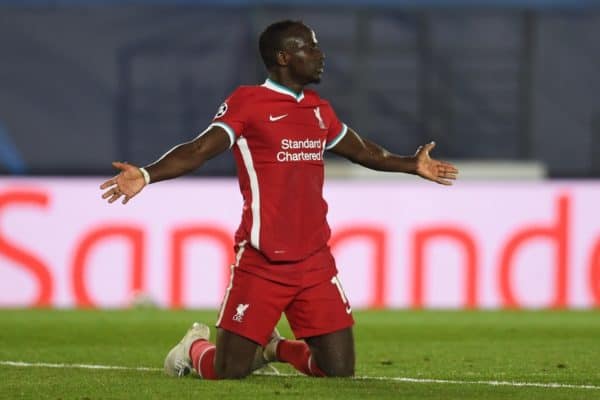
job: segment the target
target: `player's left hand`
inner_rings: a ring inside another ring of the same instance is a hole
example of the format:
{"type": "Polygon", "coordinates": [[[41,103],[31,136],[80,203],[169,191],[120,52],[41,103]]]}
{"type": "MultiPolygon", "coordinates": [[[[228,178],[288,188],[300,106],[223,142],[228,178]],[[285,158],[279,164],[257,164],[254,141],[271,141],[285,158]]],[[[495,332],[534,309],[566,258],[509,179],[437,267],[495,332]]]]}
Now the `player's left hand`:
{"type": "Polygon", "coordinates": [[[429,153],[435,146],[435,142],[431,142],[427,144],[419,147],[415,153],[416,165],[416,174],[425,179],[427,179],[443,185],[452,185],[458,174],[458,169],[450,163],[443,161],[441,161],[430,158],[429,153]]]}

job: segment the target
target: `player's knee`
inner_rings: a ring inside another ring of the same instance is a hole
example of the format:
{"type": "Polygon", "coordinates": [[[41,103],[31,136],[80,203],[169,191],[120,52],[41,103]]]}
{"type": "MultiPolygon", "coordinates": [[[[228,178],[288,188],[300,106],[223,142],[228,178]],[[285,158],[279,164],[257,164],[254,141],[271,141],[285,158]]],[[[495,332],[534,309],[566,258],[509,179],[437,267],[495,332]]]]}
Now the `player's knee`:
{"type": "Polygon", "coordinates": [[[249,366],[242,365],[242,363],[236,362],[223,362],[221,363],[215,363],[215,371],[217,375],[220,379],[240,379],[250,375],[251,371],[251,367],[249,366]]]}
{"type": "Polygon", "coordinates": [[[350,362],[346,363],[342,362],[338,362],[334,363],[330,363],[322,368],[321,366],[320,369],[329,377],[350,377],[354,376],[354,365],[350,362]]]}

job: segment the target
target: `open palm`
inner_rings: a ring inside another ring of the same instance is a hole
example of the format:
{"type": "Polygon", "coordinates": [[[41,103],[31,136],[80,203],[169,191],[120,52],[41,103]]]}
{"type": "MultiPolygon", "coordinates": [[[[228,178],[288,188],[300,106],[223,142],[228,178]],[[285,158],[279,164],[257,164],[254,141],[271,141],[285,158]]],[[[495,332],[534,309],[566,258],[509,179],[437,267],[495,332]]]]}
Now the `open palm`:
{"type": "Polygon", "coordinates": [[[448,162],[433,159],[429,156],[429,152],[435,147],[435,142],[431,142],[418,148],[415,155],[417,166],[416,173],[423,178],[445,185],[452,185],[452,181],[456,179],[458,174],[458,170],[455,166],[448,162]]]}
{"type": "Polygon", "coordinates": [[[113,162],[112,165],[116,168],[120,170],[120,173],[114,177],[104,182],[100,187],[101,190],[107,189],[102,196],[103,199],[108,199],[108,203],[112,203],[123,196],[123,200],[122,203],[125,204],[132,198],[140,192],[146,184],[143,175],[138,167],[130,164],[119,162],[113,162]]]}

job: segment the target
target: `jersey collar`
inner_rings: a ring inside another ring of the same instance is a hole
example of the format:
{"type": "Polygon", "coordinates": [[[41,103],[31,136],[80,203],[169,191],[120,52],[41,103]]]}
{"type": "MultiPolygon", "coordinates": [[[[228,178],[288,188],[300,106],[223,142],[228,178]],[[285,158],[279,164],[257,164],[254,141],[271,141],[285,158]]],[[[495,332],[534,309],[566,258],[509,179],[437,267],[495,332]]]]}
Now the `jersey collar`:
{"type": "Polygon", "coordinates": [[[267,78],[265,82],[260,86],[262,86],[279,93],[291,96],[298,102],[302,101],[304,97],[304,93],[303,91],[299,94],[294,93],[293,91],[286,87],[277,83],[271,79],[267,78]]]}

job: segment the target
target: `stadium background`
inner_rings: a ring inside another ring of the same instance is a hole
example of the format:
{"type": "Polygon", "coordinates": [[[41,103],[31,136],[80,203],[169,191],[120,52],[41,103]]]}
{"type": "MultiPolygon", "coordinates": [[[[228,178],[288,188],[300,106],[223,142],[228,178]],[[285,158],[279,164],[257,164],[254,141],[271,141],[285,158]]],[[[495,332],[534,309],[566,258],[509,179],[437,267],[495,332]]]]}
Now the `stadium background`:
{"type": "Polygon", "coordinates": [[[111,173],[110,162],[116,159],[142,164],[152,161],[175,143],[190,139],[205,127],[221,102],[237,85],[263,82],[265,74],[256,50],[257,35],[271,21],[284,18],[301,19],[316,30],[327,57],[324,79],[318,90],[333,103],[341,119],[364,135],[399,153],[409,153],[429,139],[438,143],[434,156],[455,161],[462,169],[461,181],[452,188],[441,188],[413,178],[367,173],[335,158],[328,159],[326,192],[334,235],[332,244],[346,290],[355,308],[588,308],[600,306],[600,222],[596,208],[600,197],[600,104],[598,100],[600,53],[600,10],[594,1],[265,1],[18,1],[0,0],[0,292],[1,307],[126,307],[134,301],[148,301],[163,307],[212,308],[218,306],[225,283],[233,231],[242,209],[229,152],[208,163],[192,178],[156,185],[126,207],[103,204],[97,185],[111,173]]]}

